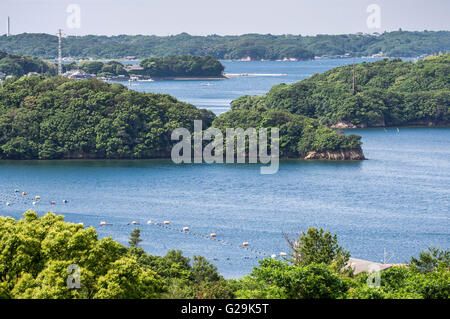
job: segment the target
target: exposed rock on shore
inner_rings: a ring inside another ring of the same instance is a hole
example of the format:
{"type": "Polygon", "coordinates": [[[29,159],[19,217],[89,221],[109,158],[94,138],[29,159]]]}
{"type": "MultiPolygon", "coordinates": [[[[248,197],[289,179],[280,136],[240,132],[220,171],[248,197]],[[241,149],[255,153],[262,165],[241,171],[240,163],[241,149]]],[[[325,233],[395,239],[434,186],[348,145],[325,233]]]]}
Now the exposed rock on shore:
{"type": "Polygon", "coordinates": [[[353,124],[349,122],[345,121],[339,121],[341,122],[337,122],[337,123],[330,126],[332,128],[344,129],[349,128],[355,128],[357,127],[353,124]]]}
{"type": "Polygon", "coordinates": [[[308,153],[306,157],[303,158],[305,159],[313,159],[318,160],[316,159],[331,160],[364,160],[366,159],[361,149],[345,149],[347,150],[331,151],[323,151],[315,152],[315,151],[308,153]]]}

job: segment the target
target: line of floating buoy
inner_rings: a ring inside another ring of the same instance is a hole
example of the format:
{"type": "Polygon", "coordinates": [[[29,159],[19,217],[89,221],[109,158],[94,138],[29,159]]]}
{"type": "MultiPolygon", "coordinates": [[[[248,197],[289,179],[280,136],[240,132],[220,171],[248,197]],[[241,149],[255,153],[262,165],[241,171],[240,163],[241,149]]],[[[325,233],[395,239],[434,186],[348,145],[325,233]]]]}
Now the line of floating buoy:
{"type": "MultiPolygon", "coordinates": [[[[212,233],[208,235],[200,234],[195,233],[190,231],[189,227],[184,227],[181,229],[169,226],[170,222],[165,220],[163,223],[153,222],[149,219],[147,222],[148,225],[153,225],[178,232],[184,233],[193,236],[206,239],[213,240],[219,242],[224,245],[229,246],[234,246],[234,244],[227,242],[222,239],[214,238],[218,235],[216,233],[212,233]]],[[[276,258],[276,255],[274,254],[271,255],[265,252],[254,249],[248,247],[250,242],[243,242],[242,244],[236,247],[249,251],[261,256],[265,256],[269,257],[276,258]]],[[[258,258],[257,256],[254,258],[258,258]]]]}
{"type": "Polygon", "coordinates": [[[100,224],[100,226],[104,226],[111,225],[113,224],[109,224],[105,221],[101,221],[100,224]]]}

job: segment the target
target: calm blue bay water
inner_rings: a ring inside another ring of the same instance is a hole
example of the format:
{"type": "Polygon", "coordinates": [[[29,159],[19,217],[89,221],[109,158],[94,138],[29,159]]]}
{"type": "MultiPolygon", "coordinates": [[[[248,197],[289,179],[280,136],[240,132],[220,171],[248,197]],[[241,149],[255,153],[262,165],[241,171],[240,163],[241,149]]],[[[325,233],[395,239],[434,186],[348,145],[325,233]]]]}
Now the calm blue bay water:
{"type": "MultiPolygon", "coordinates": [[[[226,277],[237,277],[247,274],[264,254],[272,255],[288,249],[281,232],[293,234],[312,226],[321,227],[338,234],[341,244],[351,251],[353,257],[377,261],[383,259],[383,249],[392,256],[390,262],[403,262],[430,245],[448,249],[450,245],[450,128],[357,129],[352,132],[363,136],[363,149],[368,160],[359,162],[336,162],[287,160],[281,162],[279,173],[272,175],[259,175],[259,165],[175,165],[169,161],[153,160],[127,161],[0,161],[0,214],[19,218],[25,210],[32,208],[41,214],[51,210],[66,216],[66,220],[95,226],[101,237],[108,236],[126,245],[129,234],[135,226],[142,229],[143,249],[152,254],[163,255],[170,249],[181,249],[188,257],[200,253],[215,263],[226,277]],[[156,222],[170,221],[169,228],[146,224],[149,219],[156,222]],[[35,195],[40,195],[41,199],[35,207],[31,204],[35,195]],[[206,238],[211,233],[217,233],[216,240],[206,238]],[[243,242],[249,242],[248,250],[240,247],[243,242]],[[182,233],[182,227],[190,227],[190,233],[182,233]],[[99,227],[101,220],[113,225],[99,227]],[[129,225],[133,221],[140,222],[139,226],[129,225]],[[29,192],[22,198],[21,191],[29,192]]],[[[165,82],[143,83],[140,89],[168,93],[200,106],[228,108],[225,102],[244,94],[262,94],[274,84],[282,82],[292,82],[316,72],[321,72],[347,60],[323,60],[311,62],[227,62],[227,71],[231,73],[289,73],[284,77],[246,77],[217,82],[212,82],[213,86],[201,86],[201,81],[165,82]]]]}
{"type": "MultiPolygon", "coordinates": [[[[215,81],[163,81],[122,83],[132,89],[140,91],[148,91],[160,93],[166,93],[176,97],[181,100],[196,105],[197,107],[209,109],[217,114],[220,114],[229,110],[229,103],[233,100],[244,95],[259,95],[264,94],[273,86],[280,83],[290,84],[299,81],[308,77],[315,73],[320,73],[341,65],[353,64],[352,59],[321,59],[323,60],[289,62],[267,61],[237,62],[239,61],[227,62],[221,62],[225,67],[225,72],[233,74],[248,74],[251,76],[232,76],[231,79],[215,81]],[[271,74],[271,76],[258,76],[258,74],[271,74]]],[[[365,59],[359,58],[354,60],[356,64],[365,61],[375,61],[378,59],[370,58],[365,59]]]]}

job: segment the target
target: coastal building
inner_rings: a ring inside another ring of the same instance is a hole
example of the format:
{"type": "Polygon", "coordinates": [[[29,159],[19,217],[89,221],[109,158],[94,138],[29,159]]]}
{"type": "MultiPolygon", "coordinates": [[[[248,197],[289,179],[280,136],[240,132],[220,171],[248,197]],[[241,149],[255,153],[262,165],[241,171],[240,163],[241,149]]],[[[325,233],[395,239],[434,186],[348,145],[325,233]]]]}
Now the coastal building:
{"type": "Polygon", "coordinates": [[[128,72],[133,71],[143,70],[143,68],[138,64],[134,64],[132,65],[128,65],[123,68],[128,72]]]}
{"type": "Polygon", "coordinates": [[[252,61],[251,57],[250,56],[246,56],[246,57],[239,59],[235,60],[238,61],[252,61]]]}
{"type": "Polygon", "coordinates": [[[378,263],[360,259],[353,258],[349,258],[348,266],[352,268],[354,272],[354,274],[358,274],[362,272],[367,272],[369,273],[373,271],[383,271],[392,267],[397,266],[405,266],[402,264],[392,264],[378,263]]]}
{"type": "Polygon", "coordinates": [[[82,70],[70,70],[63,74],[63,76],[64,76],[71,79],[87,79],[92,77],[86,73],[82,70]]]}

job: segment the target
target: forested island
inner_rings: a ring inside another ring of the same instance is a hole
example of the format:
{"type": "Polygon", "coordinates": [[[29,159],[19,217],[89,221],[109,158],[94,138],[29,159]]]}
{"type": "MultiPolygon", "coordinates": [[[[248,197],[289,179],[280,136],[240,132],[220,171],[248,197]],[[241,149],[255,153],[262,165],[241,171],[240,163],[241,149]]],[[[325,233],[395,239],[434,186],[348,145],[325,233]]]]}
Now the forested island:
{"type": "Polygon", "coordinates": [[[316,74],[307,79],[290,85],[282,84],[274,86],[265,96],[244,96],[232,101],[232,111],[246,110],[251,111],[284,110],[297,115],[301,115],[317,119],[323,124],[333,127],[375,127],[409,125],[450,125],[450,53],[429,57],[416,62],[404,62],[399,59],[386,59],[375,62],[337,67],[321,74],[316,74]]]}
{"type": "Polygon", "coordinates": [[[448,299],[450,295],[450,251],[431,248],[403,265],[393,266],[379,273],[379,284],[368,272],[355,273],[349,263],[350,252],[339,245],[337,236],[321,229],[311,228],[290,240],[291,252],[284,258],[264,258],[247,276],[237,279],[225,279],[218,271],[217,267],[201,256],[194,256],[192,260],[179,251],[171,250],[164,256],[155,256],[147,253],[138,245],[142,240],[139,229],[130,225],[130,234],[129,248],[108,237],[99,239],[95,228],[67,222],[62,215],[48,213],[40,217],[34,211],[27,211],[20,220],[0,216],[0,299],[20,298],[33,299],[146,299],[150,298],[243,299],[280,299],[313,299],[317,298],[338,299],[448,299]],[[78,267],[79,277],[74,275],[72,266],[78,267]]]}
{"type": "MultiPolygon", "coordinates": [[[[105,79],[127,79],[133,76],[155,79],[166,79],[187,78],[198,79],[202,78],[211,79],[222,79],[227,78],[223,75],[224,67],[216,58],[209,56],[202,56],[183,55],[179,56],[171,56],[163,58],[148,58],[143,60],[137,65],[125,65],[117,61],[88,61],[74,62],[62,64],[62,73],[81,70],[86,77],[93,76],[105,79]]],[[[0,50],[0,79],[9,76],[20,77],[24,75],[42,74],[43,75],[52,76],[57,74],[57,65],[39,58],[26,55],[9,54],[0,50]]]]}
{"type": "Polygon", "coordinates": [[[162,58],[148,58],[141,61],[140,65],[143,69],[142,74],[147,75],[153,79],[164,78],[203,78],[224,78],[223,76],[224,66],[215,58],[209,55],[205,56],[179,55],[181,56],[170,56],[162,58]]]}
{"type": "MultiPolygon", "coordinates": [[[[386,56],[393,57],[412,57],[431,54],[441,51],[445,52],[450,50],[450,31],[434,31],[412,32],[399,30],[394,32],[385,32],[381,34],[363,34],[325,35],[308,36],[294,35],[249,34],[234,36],[221,36],[217,35],[201,36],[193,36],[186,33],[168,36],[127,35],[107,36],[88,35],[84,36],[70,36],[63,38],[63,56],[76,58],[117,59],[132,56],[142,59],[149,57],[164,57],[178,55],[196,55],[201,56],[210,55],[219,59],[230,59],[275,60],[289,58],[300,60],[312,59],[316,56],[324,57],[347,56],[369,56],[381,53],[386,56]]],[[[15,54],[27,54],[48,59],[53,59],[57,57],[58,40],[55,35],[43,34],[24,33],[7,37],[0,35],[0,49],[15,54]]]]}
{"type": "Polygon", "coordinates": [[[105,78],[112,78],[136,76],[157,80],[164,79],[164,80],[171,79],[185,78],[198,79],[202,78],[219,79],[224,79],[223,73],[224,67],[217,59],[211,56],[203,56],[182,55],[178,56],[172,56],[161,58],[148,58],[144,59],[137,65],[125,65],[117,61],[110,61],[106,62],[98,61],[82,61],[78,63],[74,62],[63,65],[64,71],[79,70],[83,70],[87,74],[105,78]]]}
{"type": "Polygon", "coordinates": [[[0,159],[61,159],[112,158],[117,159],[170,158],[172,149],[171,132],[176,128],[186,128],[193,133],[194,120],[202,120],[204,129],[213,126],[221,128],[229,127],[238,128],[280,127],[280,154],[284,157],[364,160],[359,136],[340,134],[322,125],[316,120],[282,111],[273,110],[265,111],[231,111],[217,117],[210,111],[197,108],[190,104],[181,102],[166,94],[144,93],[131,90],[120,84],[108,84],[97,79],[75,80],[59,76],[50,77],[36,76],[6,79],[0,90],[0,159]]]}

